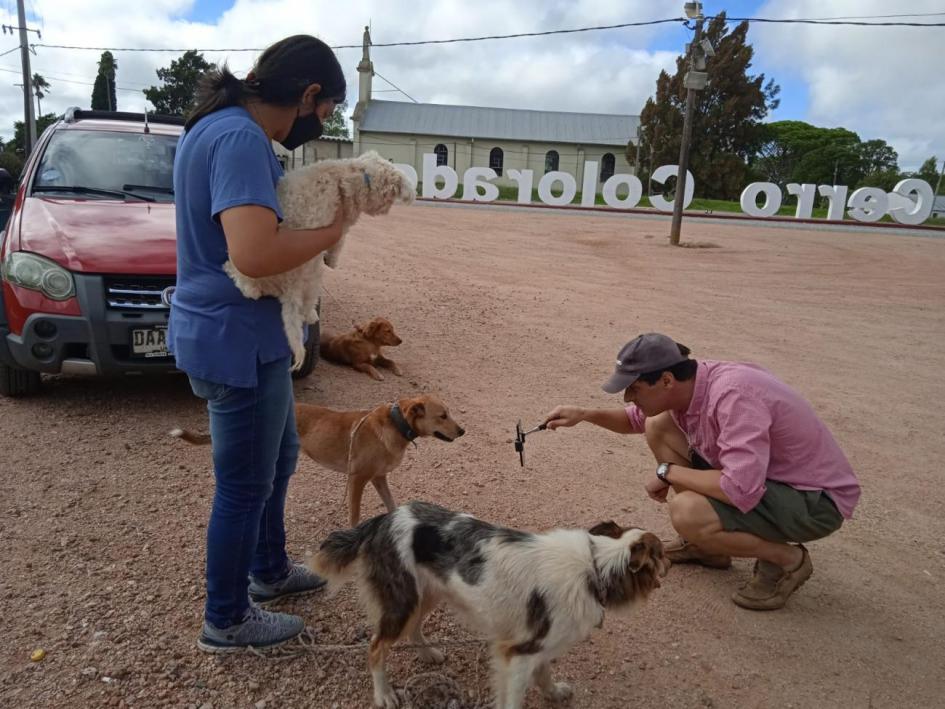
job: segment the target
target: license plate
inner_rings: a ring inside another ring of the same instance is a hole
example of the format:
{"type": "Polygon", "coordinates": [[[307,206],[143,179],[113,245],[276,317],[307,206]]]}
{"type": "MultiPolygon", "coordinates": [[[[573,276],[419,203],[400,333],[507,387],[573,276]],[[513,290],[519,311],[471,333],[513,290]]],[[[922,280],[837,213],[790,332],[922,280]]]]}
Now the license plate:
{"type": "Polygon", "coordinates": [[[167,330],[167,326],[159,326],[145,329],[132,329],[132,355],[148,358],[157,357],[166,357],[170,356],[167,346],[166,336],[167,330]]]}

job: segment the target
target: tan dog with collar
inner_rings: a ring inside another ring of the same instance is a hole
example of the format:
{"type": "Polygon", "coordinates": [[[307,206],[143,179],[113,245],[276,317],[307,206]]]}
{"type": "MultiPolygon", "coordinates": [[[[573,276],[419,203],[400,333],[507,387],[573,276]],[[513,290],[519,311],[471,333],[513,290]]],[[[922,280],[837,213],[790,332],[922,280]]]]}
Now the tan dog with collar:
{"type": "Polygon", "coordinates": [[[418,438],[432,436],[450,443],[465,433],[464,429],[453,419],[445,405],[433,395],[422,395],[417,397],[400,399],[393,404],[383,404],[371,410],[339,411],[320,406],[300,403],[295,405],[296,423],[302,449],[312,460],[326,468],[347,474],[347,502],[350,526],[358,524],[363,490],[369,481],[374,486],[389,511],[393,511],[396,507],[386,476],[400,464],[408,444],[418,438]]]}

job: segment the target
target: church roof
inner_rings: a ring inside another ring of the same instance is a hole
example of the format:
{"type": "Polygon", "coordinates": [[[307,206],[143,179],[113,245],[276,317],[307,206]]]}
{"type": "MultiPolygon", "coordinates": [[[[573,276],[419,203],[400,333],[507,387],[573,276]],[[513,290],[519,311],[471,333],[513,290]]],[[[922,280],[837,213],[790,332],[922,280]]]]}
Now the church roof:
{"type": "Polygon", "coordinates": [[[370,100],[365,106],[359,129],[363,132],[417,134],[450,137],[615,146],[624,146],[631,138],[635,141],[640,116],[514,109],[370,100]]]}

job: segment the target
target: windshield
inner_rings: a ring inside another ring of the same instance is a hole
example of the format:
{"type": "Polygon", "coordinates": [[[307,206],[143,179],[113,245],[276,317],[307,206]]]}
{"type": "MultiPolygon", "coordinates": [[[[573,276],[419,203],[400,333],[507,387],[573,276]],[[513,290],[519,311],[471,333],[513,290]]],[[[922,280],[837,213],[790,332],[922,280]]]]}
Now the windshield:
{"type": "Polygon", "coordinates": [[[177,135],[165,135],[69,129],[57,131],[51,138],[42,157],[33,185],[33,193],[42,193],[46,187],[51,194],[67,193],[70,186],[76,188],[76,196],[94,199],[126,199],[139,195],[155,201],[173,202],[173,162],[178,140],[177,135]]]}

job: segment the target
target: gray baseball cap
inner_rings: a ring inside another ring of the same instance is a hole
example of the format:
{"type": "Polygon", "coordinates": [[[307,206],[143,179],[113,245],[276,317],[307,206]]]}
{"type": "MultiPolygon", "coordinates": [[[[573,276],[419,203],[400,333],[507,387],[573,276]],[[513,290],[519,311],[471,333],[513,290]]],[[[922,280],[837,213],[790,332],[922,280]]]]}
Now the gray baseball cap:
{"type": "Polygon", "coordinates": [[[676,342],[666,335],[655,333],[646,333],[638,336],[623,346],[618,354],[615,371],[608,381],[602,387],[605,392],[613,394],[621,392],[636,381],[642,374],[667,369],[689,358],[682,354],[676,342]]]}

